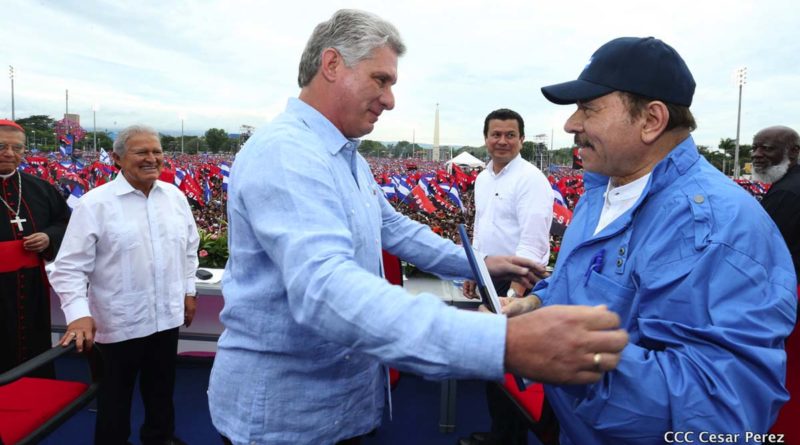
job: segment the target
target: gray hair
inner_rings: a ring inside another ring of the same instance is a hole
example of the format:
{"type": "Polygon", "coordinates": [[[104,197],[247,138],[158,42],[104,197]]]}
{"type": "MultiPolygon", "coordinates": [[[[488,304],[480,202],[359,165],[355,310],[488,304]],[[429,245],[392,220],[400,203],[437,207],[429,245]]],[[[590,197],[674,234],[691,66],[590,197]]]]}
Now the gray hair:
{"type": "Polygon", "coordinates": [[[113,143],[113,152],[121,157],[125,154],[127,142],[131,137],[142,134],[150,135],[155,137],[160,141],[159,133],[156,130],[149,126],[137,124],[126,127],[120,131],[113,143]]]}
{"type": "Polygon", "coordinates": [[[299,66],[298,83],[301,88],[307,86],[319,70],[323,51],[328,48],[335,48],[342,56],[346,66],[351,67],[361,61],[370,57],[373,50],[388,45],[399,57],[405,53],[406,48],[397,29],[390,23],[371,13],[353,9],[343,9],[338,11],[327,21],[321,23],[316,26],[303,52],[299,66]]]}

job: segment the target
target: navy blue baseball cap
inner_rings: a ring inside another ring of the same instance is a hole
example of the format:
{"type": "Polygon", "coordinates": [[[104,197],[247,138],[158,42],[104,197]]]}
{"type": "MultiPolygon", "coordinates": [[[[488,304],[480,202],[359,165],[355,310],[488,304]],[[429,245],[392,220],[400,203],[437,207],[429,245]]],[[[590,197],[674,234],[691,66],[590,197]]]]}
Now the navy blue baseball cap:
{"type": "Polygon", "coordinates": [[[551,102],[562,105],[591,100],[616,91],[628,92],[672,104],[690,107],[696,85],[692,75],[681,56],[670,46],[658,39],[651,37],[641,38],[623,37],[612,40],[600,47],[592,56],[576,80],[540,88],[543,94],[551,102]]]}

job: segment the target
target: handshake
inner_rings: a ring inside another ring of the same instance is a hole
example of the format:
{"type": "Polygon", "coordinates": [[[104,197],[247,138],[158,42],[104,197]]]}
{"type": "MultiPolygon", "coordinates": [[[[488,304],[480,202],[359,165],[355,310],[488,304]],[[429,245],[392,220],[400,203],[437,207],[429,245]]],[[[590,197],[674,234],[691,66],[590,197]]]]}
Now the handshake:
{"type": "MultiPolygon", "coordinates": [[[[506,371],[539,382],[553,384],[586,384],[598,381],[606,371],[614,370],[621,359],[621,352],[628,342],[628,334],[621,329],[618,315],[610,311],[603,305],[593,307],[585,306],[550,306],[541,308],[541,300],[534,294],[520,298],[500,297],[502,313],[509,317],[506,336],[505,363],[506,371]]],[[[519,285],[511,287],[531,288],[538,281],[548,275],[544,267],[524,258],[511,256],[490,256],[485,259],[488,269],[494,280],[514,280],[519,285]]],[[[464,295],[470,298],[477,298],[474,282],[466,281],[464,287],[464,295]]],[[[482,311],[489,311],[481,306],[482,311]]]]}

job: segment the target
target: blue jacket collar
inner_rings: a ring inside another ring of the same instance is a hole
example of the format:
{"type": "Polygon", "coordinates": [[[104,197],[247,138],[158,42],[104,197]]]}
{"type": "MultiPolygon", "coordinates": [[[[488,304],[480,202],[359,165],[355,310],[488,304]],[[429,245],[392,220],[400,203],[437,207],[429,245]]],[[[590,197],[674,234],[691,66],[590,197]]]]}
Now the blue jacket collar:
{"type": "MultiPolygon", "coordinates": [[[[656,192],[666,187],[679,177],[685,174],[691,166],[695,164],[699,158],[699,154],[692,137],[689,136],[679,144],[663,159],[654,167],[649,185],[645,190],[644,194],[656,192]]],[[[603,175],[586,171],[584,175],[584,184],[586,191],[599,187],[606,188],[610,177],[603,175]]]]}

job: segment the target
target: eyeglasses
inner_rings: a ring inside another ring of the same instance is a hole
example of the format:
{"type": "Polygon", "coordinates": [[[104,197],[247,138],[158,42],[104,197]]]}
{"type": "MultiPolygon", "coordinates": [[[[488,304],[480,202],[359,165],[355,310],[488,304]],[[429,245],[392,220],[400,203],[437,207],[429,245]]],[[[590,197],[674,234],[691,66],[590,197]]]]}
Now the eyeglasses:
{"type": "Polygon", "coordinates": [[[0,154],[8,149],[11,149],[14,153],[18,154],[22,154],[25,150],[25,146],[21,144],[14,144],[0,143],[0,154]]]}

